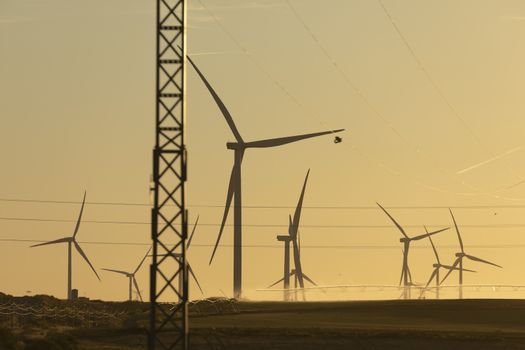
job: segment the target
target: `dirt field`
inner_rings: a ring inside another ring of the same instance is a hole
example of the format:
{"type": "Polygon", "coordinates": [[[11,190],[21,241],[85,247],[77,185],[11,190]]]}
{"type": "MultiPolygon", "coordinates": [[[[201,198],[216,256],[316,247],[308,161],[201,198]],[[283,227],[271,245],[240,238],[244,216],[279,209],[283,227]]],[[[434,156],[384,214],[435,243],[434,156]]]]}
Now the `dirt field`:
{"type": "MultiPolygon", "coordinates": [[[[414,300],[408,301],[335,302],[313,303],[245,302],[236,304],[237,313],[220,315],[192,316],[191,321],[191,337],[192,349],[298,349],[302,350],[319,349],[486,349],[525,349],[525,300],[414,300]]],[[[105,349],[145,349],[145,332],[138,330],[109,330],[92,329],[79,332],[72,331],[81,349],[105,349]]]]}

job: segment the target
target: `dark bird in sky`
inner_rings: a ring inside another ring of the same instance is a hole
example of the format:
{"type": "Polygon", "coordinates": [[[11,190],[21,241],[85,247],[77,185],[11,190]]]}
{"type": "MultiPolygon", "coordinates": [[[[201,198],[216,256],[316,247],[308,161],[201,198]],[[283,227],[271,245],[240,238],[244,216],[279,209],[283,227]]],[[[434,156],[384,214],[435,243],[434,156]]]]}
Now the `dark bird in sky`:
{"type": "Polygon", "coordinates": [[[338,136],[337,135],[334,139],[334,143],[336,144],[342,142],[342,138],[338,136]]]}

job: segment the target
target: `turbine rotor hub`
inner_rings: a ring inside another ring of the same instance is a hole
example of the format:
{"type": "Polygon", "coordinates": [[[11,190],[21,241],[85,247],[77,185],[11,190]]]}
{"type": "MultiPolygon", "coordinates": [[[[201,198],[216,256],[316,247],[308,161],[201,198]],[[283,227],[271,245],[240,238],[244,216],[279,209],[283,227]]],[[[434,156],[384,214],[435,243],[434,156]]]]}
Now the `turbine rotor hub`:
{"type": "Polygon", "coordinates": [[[244,147],[244,145],[240,143],[236,142],[227,142],[226,144],[226,148],[229,149],[234,150],[243,149],[244,147]]]}

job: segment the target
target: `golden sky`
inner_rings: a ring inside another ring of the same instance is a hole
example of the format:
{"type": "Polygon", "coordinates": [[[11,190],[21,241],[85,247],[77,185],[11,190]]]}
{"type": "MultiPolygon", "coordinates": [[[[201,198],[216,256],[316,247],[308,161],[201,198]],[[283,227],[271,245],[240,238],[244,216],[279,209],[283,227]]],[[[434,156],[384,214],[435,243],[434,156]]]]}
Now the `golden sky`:
{"type": "MultiPolygon", "coordinates": [[[[273,149],[247,151],[243,165],[243,201],[248,206],[295,206],[307,168],[311,170],[304,206],[374,206],[376,201],[388,206],[487,206],[491,208],[454,210],[459,223],[469,225],[525,224],[523,208],[500,208],[525,204],[525,184],[504,190],[525,178],[523,139],[525,104],[522,92],[525,88],[525,2],[515,0],[383,0],[403,39],[376,0],[324,0],[289,0],[298,17],[285,0],[189,0],[188,49],[228,107],[246,141],[346,127],[342,143],[335,145],[330,136],[273,149]],[[495,157],[491,162],[460,172],[495,157]]],[[[0,5],[0,160],[0,198],[80,201],[86,188],[88,202],[148,203],[154,119],[154,1],[1,0],[0,5]]],[[[224,144],[234,138],[216,106],[193,70],[188,69],[188,131],[189,167],[188,198],[193,219],[200,214],[200,225],[189,257],[207,295],[231,294],[231,247],[221,247],[212,266],[207,265],[212,248],[203,245],[214,244],[223,209],[204,205],[223,206],[233,157],[224,144]]],[[[310,226],[391,225],[379,210],[305,209],[302,218],[303,270],[319,284],[397,284],[401,266],[401,249],[396,228],[306,227],[310,226]],[[355,246],[389,246],[385,248],[347,248],[355,246]],[[342,246],[336,249],[306,246],[342,246]]],[[[44,247],[30,250],[27,242],[2,242],[0,246],[0,290],[13,294],[44,293],[64,297],[66,287],[66,246],[44,247]]],[[[467,227],[462,230],[465,243],[471,253],[503,265],[503,270],[471,264],[479,273],[466,277],[466,283],[525,284],[521,271],[525,246],[524,227],[467,227]],[[507,248],[480,247],[497,243],[507,248]]],[[[281,276],[282,252],[280,248],[244,248],[244,286],[248,290],[265,287],[281,276]]],[[[279,225],[283,227],[245,227],[244,242],[248,245],[276,245],[275,234],[284,234],[291,209],[246,209],[243,223],[279,225]]],[[[73,285],[89,297],[119,300],[127,297],[127,280],[102,272],[100,284],[86,265],[75,255],[73,285]]],[[[0,220],[0,238],[48,240],[70,235],[75,223],[0,220]]],[[[82,223],[78,240],[149,243],[148,224],[100,224],[82,223]]],[[[16,217],[76,220],[80,204],[20,203],[0,201],[0,218],[16,217]]],[[[84,244],[84,249],[97,268],[133,269],[148,247],[84,244]]],[[[84,220],[148,222],[149,207],[86,205],[84,220]]],[[[422,225],[452,225],[447,209],[416,209],[391,210],[402,224],[420,226],[408,230],[413,234],[422,233],[422,225]]],[[[430,275],[433,258],[425,240],[410,253],[413,280],[424,283],[430,275]]],[[[452,230],[435,238],[442,260],[451,262],[458,242],[452,230]]],[[[143,267],[138,277],[143,293],[147,294],[148,271],[143,267]]],[[[231,245],[232,231],[227,228],[222,243],[231,245]]]]}

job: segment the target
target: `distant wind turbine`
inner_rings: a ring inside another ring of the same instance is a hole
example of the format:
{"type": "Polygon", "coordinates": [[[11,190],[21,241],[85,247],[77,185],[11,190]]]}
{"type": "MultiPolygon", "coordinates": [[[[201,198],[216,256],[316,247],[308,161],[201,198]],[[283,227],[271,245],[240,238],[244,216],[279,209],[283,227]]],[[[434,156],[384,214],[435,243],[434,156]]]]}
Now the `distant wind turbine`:
{"type": "MultiPolygon", "coordinates": [[[[284,242],[284,276],[267,288],[271,288],[281,282],[284,284],[284,289],[289,289],[290,285],[290,277],[295,275],[296,287],[298,282],[301,289],[304,288],[304,280],[306,280],[315,286],[317,284],[305,274],[303,274],[300,256],[300,250],[299,233],[298,231],[305,191],[310,171],[308,169],[304,182],[300,197],[296,207],[293,219],[289,215],[289,222],[288,235],[278,235],[277,238],[278,241],[284,242]],[[295,267],[290,273],[290,242],[292,242],[293,249],[294,267],[295,267]]],[[[288,299],[288,294],[285,290],[285,299],[288,299]]]]}
{"type": "MultiPolygon", "coordinates": [[[[205,295],[204,294],[203,290],[193,270],[190,263],[187,260],[188,272],[191,276],[197,285],[201,293],[201,294],[205,295]]],[[[194,237],[199,220],[199,216],[197,216],[192,232],[186,244],[186,251],[188,251],[191,245],[191,243],[194,237]]],[[[173,253],[169,254],[165,254],[159,255],[163,257],[169,256],[172,256],[178,258],[182,257],[180,253],[173,253]]],[[[183,287],[182,285],[183,277],[182,279],[182,274],[179,274],[179,281],[180,289],[181,291],[183,287]]]]}
{"type": "Polygon", "coordinates": [[[129,301],[133,301],[132,291],[134,286],[137,293],[140,299],[140,301],[143,301],[137,281],[135,276],[148,256],[148,255],[151,250],[151,248],[149,248],[149,249],[144,257],[140,262],[139,264],[133,272],[129,272],[118,270],[104,268],[101,270],[103,270],[120,274],[125,275],[129,280],[129,301]]]}
{"type": "Polygon", "coordinates": [[[80,225],[86,198],[86,193],[85,191],[83,199],[79,216],[72,236],[59,239],[31,246],[31,247],[35,247],[54,244],[64,243],[68,243],[68,275],[67,296],[68,300],[72,300],[72,244],[77,251],[87,263],[100,281],[100,277],[84,252],[76,240],[80,225]]]}
{"type": "Polygon", "coordinates": [[[452,272],[454,270],[459,270],[459,295],[460,299],[464,296],[462,294],[463,276],[463,271],[468,271],[463,268],[463,259],[466,258],[472,261],[479,262],[497,267],[502,268],[502,266],[474,256],[465,253],[464,247],[460,232],[457,223],[453,214],[449,207],[449,211],[451,215],[459,241],[461,251],[455,254],[456,258],[455,263],[451,266],[455,269],[449,271],[442,280],[441,283],[443,283],[446,279],[452,272]],[[459,269],[455,268],[459,266],[459,269]]]}
{"type": "Polygon", "coordinates": [[[400,238],[400,242],[403,243],[403,259],[402,270],[399,285],[403,284],[404,288],[404,295],[406,299],[408,296],[407,292],[409,287],[413,285],[410,271],[408,263],[408,259],[410,244],[413,241],[417,241],[444,231],[449,229],[449,227],[441,229],[436,231],[430,232],[413,237],[409,237],[405,231],[399,223],[387,212],[385,208],[378,203],[376,203],[395,225],[404,236],[400,238]]]}
{"type": "MultiPolygon", "coordinates": [[[[423,294],[433,280],[435,279],[436,289],[436,296],[439,300],[439,295],[440,279],[439,275],[440,269],[445,269],[450,271],[453,270],[458,270],[458,268],[449,265],[445,265],[441,264],[438,253],[431,237],[432,236],[428,236],[437,262],[433,264],[434,269],[426,285],[421,294],[423,294]]],[[[465,271],[476,272],[472,270],[469,270],[465,269],[465,271]]],[[[428,231],[425,226],[426,233],[428,233],[428,231]]]]}
{"type": "Polygon", "coordinates": [[[234,151],[234,164],[231,172],[226,200],[226,204],[220,229],[218,235],[210,260],[211,265],[221,239],[226,220],[228,215],[232,200],[234,201],[234,227],[233,248],[234,252],[233,261],[233,284],[234,298],[240,298],[242,293],[242,207],[241,184],[241,166],[245,150],[251,148],[267,148],[276,147],[295,142],[324,135],[339,133],[345,129],[341,129],[300,135],[247,142],[244,141],[239,132],[230,113],[223,102],[194,62],[188,55],[187,57],[190,63],[194,68],[210,93],[225,119],[237,142],[227,142],[227,148],[234,151]]]}

